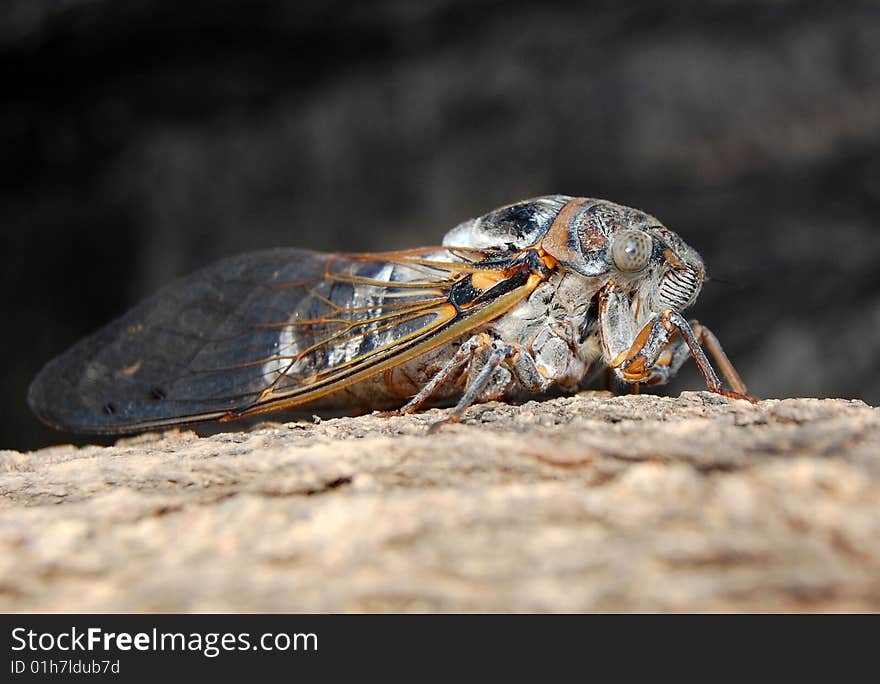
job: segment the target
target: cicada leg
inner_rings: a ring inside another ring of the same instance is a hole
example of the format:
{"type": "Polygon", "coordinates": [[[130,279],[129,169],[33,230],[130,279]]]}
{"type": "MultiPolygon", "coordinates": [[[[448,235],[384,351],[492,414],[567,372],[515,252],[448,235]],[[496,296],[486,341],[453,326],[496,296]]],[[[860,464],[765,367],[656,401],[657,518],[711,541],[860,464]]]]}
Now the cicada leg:
{"type": "Polygon", "coordinates": [[[542,374],[531,354],[519,344],[494,341],[491,346],[491,352],[483,361],[479,371],[447,418],[432,425],[428,433],[434,433],[444,425],[459,421],[468,407],[478,400],[490,401],[500,399],[508,387],[510,382],[493,383],[493,374],[501,365],[505,365],[522,388],[531,393],[544,393],[553,382],[542,374]]]}
{"type": "Polygon", "coordinates": [[[746,386],[724,351],[719,341],[713,332],[695,320],[689,321],[699,343],[707,348],[715,362],[734,391],[750,399],[754,399],[749,396],[746,386]]]}
{"type": "MultiPolygon", "coordinates": [[[[510,344],[492,344],[491,351],[473,381],[469,383],[458,402],[446,418],[431,425],[428,432],[432,435],[445,425],[459,421],[468,407],[479,399],[490,400],[497,397],[490,395],[484,397],[484,392],[490,385],[493,373],[508,359],[516,353],[516,348],[510,344]]],[[[500,388],[499,395],[504,388],[500,388]]]]}
{"type": "MultiPolygon", "coordinates": [[[[744,384],[732,365],[714,334],[696,321],[691,324],[679,313],[668,308],[657,314],[636,334],[626,327],[631,322],[624,316],[620,316],[620,308],[608,315],[603,326],[606,360],[619,378],[628,383],[659,384],[665,382],[677,372],[688,356],[692,356],[710,391],[733,398],[743,399],[753,402],[758,401],[749,395],[744,384]],[[733,390],[725,389],[700,344],[704,343],[733,390]]],[[[614,304],[615,292],[609,292],[603,301],[603,311],[607,313],[614,304]]]]}
{"type": "MultiPolygon", "coordinates": [[[[647,385],[664,384],[677,373],[686,360],[692,355],[690,348],[683,337],[676,330],[675,337],[664,347],[651,368],[651,374],[640,382],[647,385]]],[[[689,325],[698,344],[706,348],[717,366],[735,393],[747,398],[748,392],[746,387],[721,346],[716,336],[707,328],[695,320],[690,320],[689,325]]]]}
{"type": "Polygon", "coordinates": [[[551,383],[538,369],[533,357],[517,344],[494,340],[486,333],[480,333],[469,338],[419,392],[403,406],[395,410],[375,413],[380,417],[391,417],[413,413],[425,404],[440,386],[466,365],[470,373],[475,373],[458,402],[447,418],[432,425],[430,431],[434,432],[442,425],[459,421],[467,408],[478,400],[491,401],[500,398],[509,384],[504,382],[493,385],[493,372],[502,365],[506,365],[522,387],[533,394],[546,391],[551,383]]]}
{"type": "Polygon", "coordinates": [[[487,333],[480,333],[473,336],[463,343],[455,353],[437,373],[421,389],[411,400],[397,410],[379,412],[377,415],[384,417],[400,416],[412,413],[419,409],[436,391],[442,384],[474,357],[476,353],[490,349],[492,339],[487,333]]]}
{"type": "Polygon", "coordinates": [[[523,388],[534,393],[546,391],[551,382],[541,374],[532,356],[517,344],[494,340],[486,333],[478,333],[463,343],[453,356],[409,402],[395,411],[379,412],[379,416],[394,416],[412,413],[422,406],[441,385],[467,364],[469,372],[472,376],[458,402],[446,418],[433,424],[429,429],[429,433],[434,433],[444,425],[459,421],[468,407],[477,401],[491,401],[502,397],[509,385],[511,377],[498,379],[493,374],[501,365],[507,365],[511,373],[523,388]]]}

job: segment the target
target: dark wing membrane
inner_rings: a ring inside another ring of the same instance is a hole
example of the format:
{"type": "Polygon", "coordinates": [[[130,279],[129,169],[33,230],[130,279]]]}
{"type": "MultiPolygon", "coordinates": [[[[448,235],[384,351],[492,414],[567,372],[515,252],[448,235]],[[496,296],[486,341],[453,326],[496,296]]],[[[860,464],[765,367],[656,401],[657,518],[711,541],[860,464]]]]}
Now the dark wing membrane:
{"type": "Polygon", "coordinates": [[[461,326],[461,319],[491,307],[478,306],[465,313],[450,302],[452,290],[473,270],[480,254],[444,254],[445,260],[432,259],[428,250],[359,256],[330,255],[300,250],[276,250],[245,255],[219,262],[167,287],[49,363],[33,382],[28,396],[31,407],[47,424],[81,432],[125,432],[242,415],[264,405],[301,403],[329,393],[352,378],[363,379],[387,366],[402,349],[420,353],[449,337],[439,333],[461,326]]]}

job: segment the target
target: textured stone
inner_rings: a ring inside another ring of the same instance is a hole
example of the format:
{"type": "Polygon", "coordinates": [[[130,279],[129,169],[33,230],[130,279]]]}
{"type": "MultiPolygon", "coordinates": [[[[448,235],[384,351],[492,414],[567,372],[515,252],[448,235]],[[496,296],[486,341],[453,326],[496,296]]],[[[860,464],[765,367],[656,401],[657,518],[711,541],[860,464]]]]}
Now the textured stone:
{"type": "Polygon", "coordinates": [[[438,409],[405,418],[355,417],[304,423],[262,423],[249,430],[202,437],[188,431],[121,439],[114,447],[53,447],[30,453],[0,452],[0,611],[878,611],[880,601],[880,411],[859,401],[802,399],[767,400],[755,405],[688,391],[677,398],[592,393],[513,406],[494,403],[472,407],[463,423],[429,436],[425,428],[444,414],[438,409]]]}

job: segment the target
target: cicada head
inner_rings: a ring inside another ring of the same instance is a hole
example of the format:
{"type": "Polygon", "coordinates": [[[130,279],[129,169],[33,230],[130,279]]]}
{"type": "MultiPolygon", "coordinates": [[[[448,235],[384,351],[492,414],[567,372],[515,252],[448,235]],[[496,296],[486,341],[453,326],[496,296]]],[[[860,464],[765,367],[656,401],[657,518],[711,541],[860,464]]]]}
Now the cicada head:
{"type": "Polygon", "coordinates": [[[683,311],[695,301],[704,280],[704,265],[698,253],[653,216],[639,210],[598,199],[582,199],[569,202],[563,209],[541,243],[541,248],[565,267],[587,277],[613,281],[639,298],[645,311],[657,311],[668,308],[683,311]]]}

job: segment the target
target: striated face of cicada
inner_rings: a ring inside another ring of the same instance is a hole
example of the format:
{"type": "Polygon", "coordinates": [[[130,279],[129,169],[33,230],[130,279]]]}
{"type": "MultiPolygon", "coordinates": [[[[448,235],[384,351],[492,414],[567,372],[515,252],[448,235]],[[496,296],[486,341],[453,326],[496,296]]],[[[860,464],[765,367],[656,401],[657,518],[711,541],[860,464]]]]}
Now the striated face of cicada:
{"type": "Polygon", "coordinates": [[[673,235],[680,244],[675,247],[665,247],[663,254],[664,258],[660,270],[661,274],[659,292],[659,302],[662,308],[670,308],[680,312],[691,306],[698,296],[702,286],[705,272],[702,260],[697,252],[669,231],[666,232],[673,235]]]}

